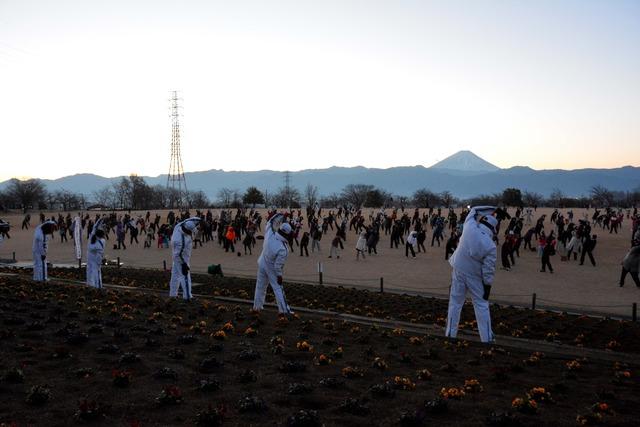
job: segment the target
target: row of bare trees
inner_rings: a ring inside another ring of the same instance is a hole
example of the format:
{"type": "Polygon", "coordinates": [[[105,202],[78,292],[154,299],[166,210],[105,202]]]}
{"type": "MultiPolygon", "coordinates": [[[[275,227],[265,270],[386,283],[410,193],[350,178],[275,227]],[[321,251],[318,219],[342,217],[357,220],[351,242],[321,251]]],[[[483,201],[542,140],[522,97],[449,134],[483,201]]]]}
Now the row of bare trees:
{"type": "MultiPolygon", "coordinates": [[[[523,191],[516,188],[507,188],[498,193],[481,195],[468,199],[461,200],[448,191],[436,193],[426,188],[419,189],[410,196],[394,195],[373,185],[361,184],[349,184],[338,193],[321,196],[318,187],[309,183],[302,192],[294,188],[281,188],[272,193],[267,190],[262,191],[253,185],[242,192],[236,189],[223,188],[217,192],[216,206],[227,207],[253,207],[259,205],[289,207],[313,206],[318,205],[329,208],[347,205],[357,207],[377,208],[382,207],[450,207],[481,204],[519,207],[528,206],[546,206],[562,208],[579,207],[630,207],[640,205],[640,188],[631,192],[612,191],[602,186],[592,186],[589,195],[577,198],[567,196],[557,188],[547,197],[535,192],[523,191]]],[[[95,205],[109,209],[124,209],[139,210],[171,208],[179,195],[162,185],[149,186],[142,177],[133,174],[94,192],[89,200],[84,195],[65,190],[48,192],[42,182],[36,179],[23,180],[13,179],[0,194],[0,209],[58,209],[66,211],[84,209],[95,205]]],[[[185,205],[195,208],[206,208],[214,205],[202,191],[188,193],[185,205]]]]}

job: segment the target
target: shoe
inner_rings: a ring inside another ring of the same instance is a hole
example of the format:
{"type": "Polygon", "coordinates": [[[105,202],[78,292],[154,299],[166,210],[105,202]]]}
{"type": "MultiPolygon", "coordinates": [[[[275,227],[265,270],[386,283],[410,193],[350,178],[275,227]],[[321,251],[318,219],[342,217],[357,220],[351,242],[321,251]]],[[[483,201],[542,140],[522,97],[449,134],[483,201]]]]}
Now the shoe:
{"type": "Polygon", "coordinates": [[[623,287],[624,285],[624,283],[619,283],[619,287],[623,287]]]}
{"type": "Polygon", "coordinates": [[[540,272],[545,272],[545,270],[543,269],[541,269],[540,272]]]}

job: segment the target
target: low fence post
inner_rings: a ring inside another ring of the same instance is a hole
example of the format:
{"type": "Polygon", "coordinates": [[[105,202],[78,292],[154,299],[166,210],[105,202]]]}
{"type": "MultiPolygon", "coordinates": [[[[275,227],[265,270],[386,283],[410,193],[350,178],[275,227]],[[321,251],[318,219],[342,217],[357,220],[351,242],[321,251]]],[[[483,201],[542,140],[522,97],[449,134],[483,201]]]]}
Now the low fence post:
{"type": "Polygon", "coordinates": [[[16,255],[15,250],[12,255],[12,258],[15,263],[16,261],[16,255]]]}
{"type": "Polygon", "coordinates": [[[323,270],[322,263],[320,262],[318,262],[318,268],[319,284],[322,285],[323,283],[323,270]]]}
{"type": "Polygon", "coordinates": [[[537,295],[538,294],[534,293],[532,295],[531,309],[534,310],[536,309],[536,303],[537,295]]]}
{"type": "Polygon", "coordinates": [[[632,320],[633,322],[637,322],[637,304],[635,301],[632,306],[632,320]]]}
{"type": "Polygon", "coordinates": [[[80,259],[82,258],[78,259],[78,268],[81,269],[82,265],[82,259],[80,259]]]}
{"type": "Polygon", "coordinates": [[[120,266],[120,257],[117,257],[117,267],[119,270],[120,266]]]}
{"type": "Polygon", "coordinates": [[[167,260],[163,260],[163,271],[166,271],[167,270],[166,261],[167,260]]]}
{"type": "Polygon", "coordinates": [[[384,278],[382,277],[380,277],[380,293],[384,293],[384,278]]]}

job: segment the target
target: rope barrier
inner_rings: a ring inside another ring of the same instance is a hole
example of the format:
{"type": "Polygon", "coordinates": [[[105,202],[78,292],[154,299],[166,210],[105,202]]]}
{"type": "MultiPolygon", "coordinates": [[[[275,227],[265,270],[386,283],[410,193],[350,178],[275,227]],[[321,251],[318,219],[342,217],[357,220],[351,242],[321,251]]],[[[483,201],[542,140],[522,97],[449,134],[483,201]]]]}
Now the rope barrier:
{"type": "Polygon", "coordinates": [[[380,277],[374,278],[343,278],[332,276],[325,275],[324,277],[330,279],[344,281],[366,282],[373,281],[378,281],[380,277]]]}
{"type": "Polygon", "coordinates": [[[538,301],[541,301],[554,304],[566,305],[567,306],[586,308],[625,308],[629,306],[627,305],[590,305],[576,304],[558,301],[551,300],[540,298],[538,298],[538,301]]]}
{"type": "Polygon", "coordinates": [[[497,293],[493,294],[494,293],[490,294],[494,296],[507,297],[531,297],[531,294],[499,294],[497,293]]]}

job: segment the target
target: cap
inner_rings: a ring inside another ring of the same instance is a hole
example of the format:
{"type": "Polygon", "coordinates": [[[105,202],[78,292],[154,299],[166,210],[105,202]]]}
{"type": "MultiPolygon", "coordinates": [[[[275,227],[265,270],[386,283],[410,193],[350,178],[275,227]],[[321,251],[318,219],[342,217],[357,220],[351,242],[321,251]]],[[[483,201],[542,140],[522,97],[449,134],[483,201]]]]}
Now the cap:
{"type": "Polygon", "coordinates": [[[185,229],[189,231],[193,231],[197,226],[201,220],[199,217],[193,217],[188,219],[181,222],[180,225],[182,225],[185,229]]]}
{"type": "Polygon", "coordinates": [[[285,222],[281,224],[279,228],[280,231],[286,234],[290,234],[292,231],[292,229],[289,223],[285,222]]]}

